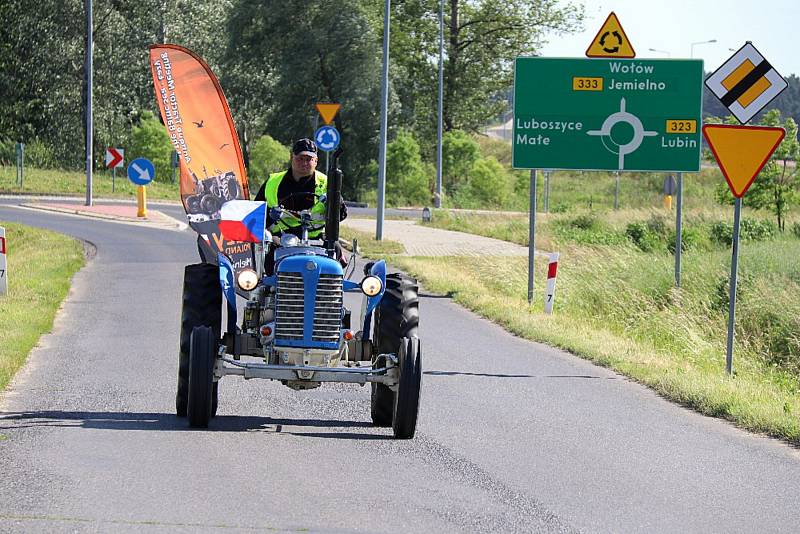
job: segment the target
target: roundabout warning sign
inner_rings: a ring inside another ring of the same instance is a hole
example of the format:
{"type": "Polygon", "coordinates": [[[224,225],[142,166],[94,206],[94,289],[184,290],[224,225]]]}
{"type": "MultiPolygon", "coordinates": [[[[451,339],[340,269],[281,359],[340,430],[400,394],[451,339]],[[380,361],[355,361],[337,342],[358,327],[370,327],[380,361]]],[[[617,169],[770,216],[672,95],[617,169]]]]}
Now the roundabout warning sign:
{"type": "Polygon", "coordinates": [[[701,140],[701,110],[703,71],[702,60],[650,60],[553,58],[527,57],[517,58],[515,67],[514,104],[513,163],[514,168],[690,172],[699,172],[701,140]]]}

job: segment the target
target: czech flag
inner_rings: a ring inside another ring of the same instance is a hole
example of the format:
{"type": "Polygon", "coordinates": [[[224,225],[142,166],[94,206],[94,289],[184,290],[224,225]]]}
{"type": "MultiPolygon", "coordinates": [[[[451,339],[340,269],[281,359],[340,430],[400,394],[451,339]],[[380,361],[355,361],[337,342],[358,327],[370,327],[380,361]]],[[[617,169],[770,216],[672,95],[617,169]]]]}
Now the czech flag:
{"type": "Polygon", "coordinates": [[[258,243],[262,242],[264,235],[266,207],[266,202],[260,201],[238,200],[231,200],[223,204],[220,211],[219,229],[225,239],[233,241],[254,242],[258,243]]]}

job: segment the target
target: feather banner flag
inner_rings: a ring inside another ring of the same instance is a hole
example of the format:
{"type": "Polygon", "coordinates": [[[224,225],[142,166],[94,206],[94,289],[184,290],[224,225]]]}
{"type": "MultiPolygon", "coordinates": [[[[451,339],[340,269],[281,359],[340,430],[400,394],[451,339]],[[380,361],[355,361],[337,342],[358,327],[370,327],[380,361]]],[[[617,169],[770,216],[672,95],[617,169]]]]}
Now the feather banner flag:
{"type": "Polygon", "coordinates": [[[156,98],[165,127],[179,159],[181,198],[191,226],[199,235],[198,241],[204,261],[216,263],[220,252],[228,256],[237,272],[254,266],[253,250],[249,243],[233,242],[224,238],[219,229],[220,211],[224,203],[233,200],[245,200],[249,198],[249,189],[241,150],[229,107],[217,78],[202,59],[186,48],[169,44],[150,45],[150,63],[156,98]]]}

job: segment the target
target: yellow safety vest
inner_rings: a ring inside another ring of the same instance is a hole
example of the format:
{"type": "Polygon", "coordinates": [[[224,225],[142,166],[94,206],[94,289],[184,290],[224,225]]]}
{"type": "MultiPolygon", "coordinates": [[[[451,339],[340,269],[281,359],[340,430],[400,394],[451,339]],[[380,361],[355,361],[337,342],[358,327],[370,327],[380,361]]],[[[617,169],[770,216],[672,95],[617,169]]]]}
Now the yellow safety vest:
{"type": "MultiPolygon", "coordinates": [[[[276,173],[270,174],[265,187],[265,199],[269,208],[278,206],[278,192],[279,186],[283,178],[287,175],[288,171],[283,171],[276,173]]],[[[293,216],[287,213],[281,220],[276,222],[269,228],[272,233],[276,234],[281,232],[286,229],[300,226],[300,220],[293,216]]],[[[312,222],[315,226],[320,224],[324,225],[325,220],[326,208],[325,204],[317,200],[310,211],[312,215],[312,222]]],[[[315,171],[315,193],[318,197],[326,194],[327,190],[327,176],[319,171],[315,171]]],[[[318,237],[322,234],[323,228],[308,231],[309,238],[314,238],[318,237]]]]}

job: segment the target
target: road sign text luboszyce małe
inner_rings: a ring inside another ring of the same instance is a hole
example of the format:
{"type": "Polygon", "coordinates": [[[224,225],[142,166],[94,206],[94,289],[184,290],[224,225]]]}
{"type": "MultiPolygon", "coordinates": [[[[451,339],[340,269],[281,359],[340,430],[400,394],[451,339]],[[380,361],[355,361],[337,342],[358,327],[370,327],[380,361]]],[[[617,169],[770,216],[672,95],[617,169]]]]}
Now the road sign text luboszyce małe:
{"type": "Polygon", "coordinates": [[[699,171],[701,135],[702,60],[645,60],[541,58],[517,58],[515,76],[513,156],[514,168],[541,168],[598,170],[699,171]]]}

